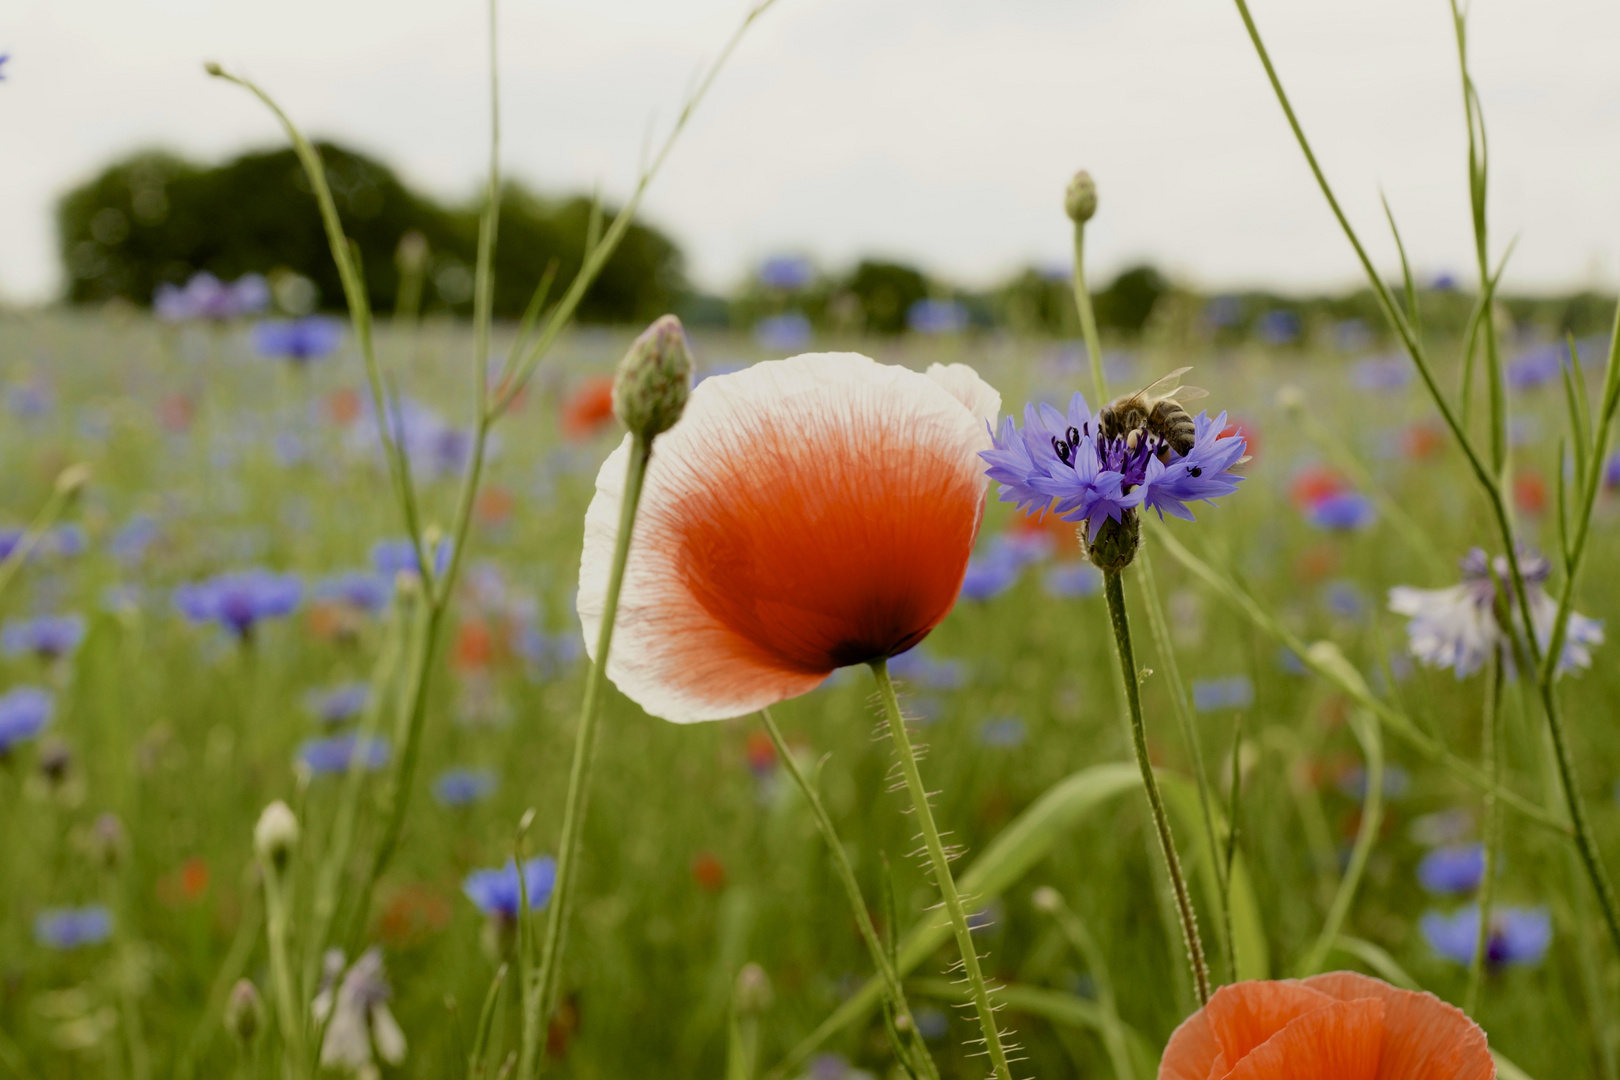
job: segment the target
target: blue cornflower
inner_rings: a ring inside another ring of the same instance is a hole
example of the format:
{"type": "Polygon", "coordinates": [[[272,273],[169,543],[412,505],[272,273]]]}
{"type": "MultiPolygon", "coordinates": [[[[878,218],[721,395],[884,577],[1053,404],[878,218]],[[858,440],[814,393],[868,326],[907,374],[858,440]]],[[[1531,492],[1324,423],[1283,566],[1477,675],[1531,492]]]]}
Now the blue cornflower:
{"type": "Polygon", "coordinates": [[[38,688],[25,686],[17,688],[0,697],[0,757],[8,754],[16,744],[36,736],[49,722],[54,706],[54,699],[51,694],[38,688]]]}
{"type": "Polygon", "coordinates": [[[0,648],[8,657],[31,653],[44,660],[54,660],[74,652],[82,642],[86,632],[86,622],[82,615],[70,614],[8,621],[0,632],[0,648]]]}
{"type": "Polygon", "coordinates": [[[253,328],[253,341],[256,351],[262,356],[269,358],[286,359],[300,366],[325,357],[336,351],[343,337],[344,327],[340,320],[327,316],[311,316],[292,320],[268,320],[257,323],[253,328]]]}
{"type": "Polygon", "coordinates": [[[1332,531],[1353,531],[1363,529],[1373,524],[1377,518],[1377,509],[1368,496],[1355,492],[1338,492],[1323,496],[1312,503],[1306,512],[1307,519],[1315,526],[1332,531]]]}
{"type": "Polygon", "coordinates": [[[935,659],[920,645],[888,659],[888,670],[893,677],[904,680],[911,688],[933,690],[958,690],[966,681],[965,665],[959,660],[949,659],[935,659]]]}
{"type": "Polygon", "coordinates": [[[1244,317],[1244,302],[1241,297],[1230,295],[1220,295],[1210,298],[1204,309],[1204,319],[1211,326],[1222,329],[1231,329],[1240,325],[1244,317]]]}
{"type": "Polygon", "coordinates": [[[1010,748],[1022,745],[1026,738],[1026,726],[1024,721],[1017,717],[998,717],[983,721],[979,726],[978,737],[983,745],[1000,748],[1010,748]]]}
{"type": "Polygon", "coordinates": [[[943,1010],[927,1006],[915,1008],[913,1016],[920,1034],[928,1041],[936,1041],[949,1033],[949,1017],[943,1010]]]}
{"type": "Polygon", "coordinates": [[[10,387],[7,396],[7,408],[15,415],[22,418],[35,418],[48,414],[54,406],[55,397],[48,385],[37,382],[30,382],[10,387]]]}
{"type": "Polygon", "coordinates": [[[1274,309],[1266,312],[1256,321],[1255,331],[1262,341],[1272,345],[1283,345],[1292,343],[1298,340],[1302,332],[1302,321],[1296,312],[1285,309],[1274,309]]]}
{"type": "Polygon", "coordinates": [[[907,327],[914,332],[929,335],[942,335],[959,333],[967,327],[969,319],[966,308],[957,301],[928,298],[916,301],[907,309],[907,327]]]}
{"type": "MultiPolygon", "coordinates": [[[[1486,945],[1486,963],[1493,968],[1509,965],[1535,965],[1540,963],[1550,945],[1552,932],[1550,914],[1546,907],[1493,909],[1486,945]]],[[[1420,930],[1431,947],[1441,956],[1462,965],[1471,965],[1477,947],[1480,918],[1478,905],[1471,905],[1449,916],[1436,911],[1427,912],[1420,921],[1420,930]]]]}
{"type": "Polygon", "coordinates": [[[1412,364],[1403,356],[1382,357],[1371,357],[1360,361],[1354,366],[1353,381],[1357,387],[1366,391],[1397,391],[1408,387],[1412,377],[1412,364]]]}
{"type": "Polygon", "coordinates": [[[432,787],[434,796],[439,803],[447,807],[462,807],[482,800],[492,794],[497,785],[497,779],[490,770],[457,768],[445,771],[435,778],[432,787]]]}
{"type": "MultiPolygon", "coordinates": [[[[517,863],[514,858],[501,868],[473,871],[463,882],[463,893],[485,914],[509,921],[517,919],[521,902],[517,863]]],[[[522,868],[523,876],[522,887],[527,891],[530,909],[544,909],[548,904],[555,881],[556,861],[548,856],[539,856],[525,861],[522,868]]]]}
{"type": "MultiPolygon", "coordinates": [[[[416,548],[408,538],[380,540],[371,547],[370,555],[373,566],[377,573],[392,581],[401,573],[417,574],[419,567],[416,548]]],[[[436,576],[444,575],[449,566],[453,546],[449,538],[441,541],[433,552],[433,569],[436,576]]]]}
{"type": "Polygon", "coordinates": [[[352,682],[325,689],[312,690],[305,697],[306,708],[323,724],[335,725],[358,716],[364,709],[370,695],[369,685],[363,682],[352,682]]]}
{"type": "Polygon", "coordinates": [[[0,81],[5,81],[4,65],[11,59],[9,53],[0,53],[0,81]]]}
{"type": "Polygon", "coordinates": [[[98,904],[77,908],[53,908],[40,911],[35,920],[34,930],[36,941],[47,948],[66,950],[102,943],[110,938],[112,931],[112,915],[106,907],[98,904]]]}
{"type": "Polygon", "coordinates": [[[965,571],[959,596],[965,600],[987,601],[1006,592],[1018,583],[1021,571],[1018,562],[992,553],[985,556],[970,559],[965,571]]]}
{"type": "Polygon", "coordinates": [[[798,255],[771,256],[762,262],[757,273],[757,281],[766,288],[791,292],[806,288],[813,282],[815,274],[814,266],[809,259],[798,255]]]}
{"type": "Polygon", "coordinates": [[[1529,389],[1559,380],[1562,376],[1562,370],[1569,363],[1567,346],[1561,343],[1540,346],[1510,361],[1505,365],[1504,378],[1507,385],[1514,390],[1529,389]]]}
{"type": "MultiPolygon", "coordinates": [[[[455,427],[434,410],[411,399],[400,399],[388,406],[388,431],[391,438],[404,452],[414,473],[425,480],[462,473],[469,461],[475,436],[470,429],[455,427]]],[[[350,443],[358,449],[379,449],[382,445],[382,428],[368,403],[360,421],[351,428],[350,443]]]]}
{"type": "Polygon", "coordinates": [[[394,581],[391,575],[361,571],[351,571],[325,578],[315,586],[314,594],[318,599],[334,601],[367,613],[376,614],[386,609],[392,599],[394,591],[394,581]]]}
{"type": "Polygon", "coordinates": [[[120,562],[133,563],[142,559],[150,546],[158,539],[160,532],[157,522],[148,515],[138,514],[131,517],[111,538],[108,545],[110,553],[120,562]]]}
{"type": "Polygon", "coordinates": [[[26,530],[20,528],[9,527],[0,529],[0,561],[10,558],[21,545],[26,536],[26,530]]]}
{"type": "Polygon", "coordinates": [[[1436,847],[1424,855],[1417,868],[1418,883],[1427,891],[1441,895],[1470,893],[1479,887],[1485,873],[1486,856],[1483,844],[1476,843],[1468,845],[1436,847]]]}
{"type": "Polygon", "coordinates": [[[297,760],[315,775],[333,774],[347,771],[353,758],[359,753],[365,771],[375,771],[386,765],[390,757],[390,744],[386,738],[373,736],[362,739],[352,732],[326,738],[306,740],[298,747],[297,760]]]}
{"type": "Polygon", "coordinates": [[[531,678],[541,681],[559,677],[584,654],[584,644],[578,631],[568,631],[552,634],[545,631],[531,619],[523,624],[511,640],[513,651],[527,663],[531,678]]]}
{"type": "MultiPolygon", "coordinates": [[[[1385,799],[1399,799],[1404,797],[1410,789],[1411,779],[1409,772],[1399,765],[1386,764],[1383,775],[1382,794],[1385,799]]],[[[1368,780],[1365,767],[1355,766],[1341,774],[1337,782],[1338,789],[1346,796],[1360,801],[1365,799],[1368,788],[1368,780]]]]}
{"type": "Polygon", "coordinates": [[[811,324],[807,317],[797,312],[788,312],[761,320],[754,328],[755,341],[762,347],[772,351],[791,351],[803,348],[810,342],[813,333],[811,324]]]}
{"type": "Polygon", "coordinates": [[[1216,711],[1225,708],[1246,708],[1254,703],[1254,687],[1251,679],[1243,674],[1217,679],[1194,680],[1192,687],[1195,710],[1202,712],[1216,711]]]}
{"type": "Polygon", "coordinates": [[[1021,430],[1010,416],[993,436],[994,449],[980,453],[989,464],[988,475],[1002,485],[1001,500],[1014,502],[1027,512],[1051,511],[1068,521],[1085,521],[1092,535],[1107,521],[1122,522],[1128,512],[1141,505],[1191,521],[1186,502],[1212,499],[1232,492],[1240,478],[1229,471],[1241,462],[1246,441],[1240,436],[1220,437],[1226,426],[1226,413],[1212,419],[1203,412],[1196,417],[1194,446],[1183,457],[1153,435],[1105,438],[1081,393],[1074,394],[1066,414],[1046,404],[1027,406],[1021,430]]]}
{"type": "Polygon", "coordinates": [[[1322,598],[1328,609],[1335,615],[1348,620],[1360,620],[1367,612],[1370,605],[1365,592],[1353,581],[1341,579],[1329,583],[1323,588],[1322,598]]]}
{"type": "Polygon", "coordinates": [[[1061,599],[1089,597],[1100,592],[1103,584],[1100,571],[1089,562],[1068,562],[1051,566],[1043,576],[1043,587],[1049,596],[1061,599]]]}
{"type": "Polygon", "coordinates": [[[74,523],[66,523],[50,529],[41,536],[37,550],[38,554],[62,557],[73,557],[84,553],[88,545],[86,535],[82,527],[74,523]]]}
{"type": "Polygon", "coordinates": [[[242,639],[250,637],[257,623],[268,618],[287,616],[297,608],[302,598],[302,584],[295,575],[278,574],[259,567],[245,571],[227,573],[199,582],[180,586],[174,593],[174,605],[192,622],[216,622],[242,639]]]}
{"type": "Polygon", "coordinates": [[[231,283],[224,283],[210,273],[204,271],[193,275],[182,288],[168,283],[160,284],[154,294],[153,310],[160,321],[228,320],[260,312],[268,308],[271,296],[267,282],[259,274],[247,274],[231,283]]]}

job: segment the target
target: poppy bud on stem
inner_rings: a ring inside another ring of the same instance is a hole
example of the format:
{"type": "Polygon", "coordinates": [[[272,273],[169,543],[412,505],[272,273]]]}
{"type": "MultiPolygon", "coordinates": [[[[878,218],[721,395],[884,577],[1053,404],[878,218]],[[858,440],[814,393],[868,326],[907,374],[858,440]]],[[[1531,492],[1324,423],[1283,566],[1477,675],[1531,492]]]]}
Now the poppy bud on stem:
{"type": "Polygon", "coordinates": [[[673,426],[683,413],[690,391],[692,364],[682,324],[675,315],[665,315],[653,322],[633,343],[618,366],[612,393],[613,412],[633,435],[649,440],[673,426]]]}

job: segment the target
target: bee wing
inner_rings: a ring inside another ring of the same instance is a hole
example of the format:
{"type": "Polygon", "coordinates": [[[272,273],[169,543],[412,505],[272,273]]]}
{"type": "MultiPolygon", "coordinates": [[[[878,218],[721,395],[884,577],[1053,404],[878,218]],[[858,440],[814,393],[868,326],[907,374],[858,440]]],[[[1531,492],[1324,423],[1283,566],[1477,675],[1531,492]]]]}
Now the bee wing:
{"type": "Polygon", "coordinates": [[[1171,392],[1168,396],[1172,396],[1181,403],[1207,398],[1209,392],[1206,389],[1188,386],[1183,386],[1171,392]]]}
{"type": "Polygon", "coordinates": [[[1188,366],[1174,370],[1145,387],[1137,396],[1149,398],[1172,396],[1177,392],[1177,382],[1180,377],[1192,369],[1188,366]]]}

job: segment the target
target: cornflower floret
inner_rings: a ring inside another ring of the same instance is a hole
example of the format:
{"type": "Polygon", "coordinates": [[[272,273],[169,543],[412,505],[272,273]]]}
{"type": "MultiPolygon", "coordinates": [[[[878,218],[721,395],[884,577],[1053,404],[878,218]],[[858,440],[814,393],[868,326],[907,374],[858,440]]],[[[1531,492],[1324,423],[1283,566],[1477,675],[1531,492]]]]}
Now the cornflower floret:
{"type": "Polygon", "coordinates": [[[1110,521],[1134,534],[1136,509],[1143,507],[1193,521],[1188,502],[1213,500],[1234,491],[1242,478],[1231,471],[1242,461],[1246,442],[1240,434],[1221,436],[1227,425],[1225,412],[1212,419],[1204,412],[1194,418],[1195,441],[1185,454],[1177,452],[1158,433],[1142,430],[1106,437],[1082,394],[1074,393],[1066,413],[1046,404],[1026,406],[1022,428],[1010,416],[993,436],[994,448],[980,453],[989,466],[987,474],[1002,485],[1001,498],[1029,512],[1051,511],[1065,520],[1083,523],[1090,547],[1110,521]]]}
{"type": "MultiPolygon", "coordinates": [[[[1506,671],[1513,672],[1513,640],[1503,625],[1504,617],[1522,643],[1526,624],[1509,583],[1510,569],[1505,555],[1489,559],[1483,549],[1475,548],[1461,561],[1462,583],[1443,589],[1423,589],[1401,585],[1389,590],[1389,610],[1408,617],[1408,649],[1415,657],[1432,666],[1452,669],[1459,680],[1479,670],[1494,651],[1499,651],[1506,671]]],[[[1519,561],[1530,610],[1530,626],[1540,647],[1547,649],[1558,614],[1558,602],[1544,589],[1551,565],[1538,553],[1522,548],[1519,561]]],[[[1604,642],[1603,622],[1571,611],[1563,648],[1557,664],[1557,675],[1591,666],[1591,647],[1604,642]]]]}

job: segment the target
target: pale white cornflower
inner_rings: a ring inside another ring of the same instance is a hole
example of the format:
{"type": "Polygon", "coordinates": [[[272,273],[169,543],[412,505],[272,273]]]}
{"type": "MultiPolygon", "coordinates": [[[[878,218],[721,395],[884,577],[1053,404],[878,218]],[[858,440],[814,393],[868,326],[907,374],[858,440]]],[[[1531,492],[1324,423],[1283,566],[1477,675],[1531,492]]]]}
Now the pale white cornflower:
{"type": "Polygon", "coordinates": [[[373,1055],[394,1066],[403,1062],[406,1051],[405,1036],[388,1007],[391,992],[380,951],[374,947],[366,951],[345,973],[345,957],[341,950],[331,949],[325,954],[322,988],[311,1005],[316,1022],[327,1024],[319,1058],[321,1067],[339,1069],[365,1080],[376,1080],[381,1075],[373,1055]]]}
{"type": "MultiPolygon", "coordinates": [[[[1431,666],[1452,669],[1459,679],[1478,671],[1495,650],[1499,650],[1506,670],[1513,672],[1511,639],[1502,624],[1503,612],[1522,641],[1525,623],[1509,583],[1509,567],[1504,555],[1489,561],[1483,549],[1473,549],[1461,563],[1463,582],[1445,589],[1421,589],[1404,585],[1389,590],[1389,610],[1408,617],[1408,645],[1413,655],[1431,666]]],[[[1526,550],[1519,558],[1530,612],[1529,625],[1543,651],[1549,646],[1559,604],[1543,587],[1551,568],[1546,558],[1526,550]]],[[[1591,667],[1591,648],[1605,640],[1602,622],[1571,611],[1556,673],[1591,667]]]]}

